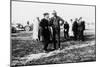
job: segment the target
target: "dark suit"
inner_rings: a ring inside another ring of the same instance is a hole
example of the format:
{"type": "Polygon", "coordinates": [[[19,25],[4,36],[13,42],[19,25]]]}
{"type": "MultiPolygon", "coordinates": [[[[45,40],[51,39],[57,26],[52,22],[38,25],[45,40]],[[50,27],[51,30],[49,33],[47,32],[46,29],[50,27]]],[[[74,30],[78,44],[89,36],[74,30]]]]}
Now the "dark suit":
{"type": "Polygon", "coordinates": [[[41,33],[43,37],[44,41],[43,44],[44,42],[44,50],[48,50],[47,49],[50,39],[50,32],[48,26],[50,25],[48,24],[49,22],[47,19],[43,18],[40,23],[41,29],[42,27],[42,32],[41,33]]]}
{"type": "Polygon", "coordinates": [[[72,30],[74,35],[75,41],[77,39],[78,33],[78,25],[77,21],[74,21],[72,28],[72,30]]]}
{"type": "Polygon", "coordinates": [[[70,24],[66,23],[64,25],[64,38],[67,39],[65,38],[69,37],[69,33],[68,35],[69,29],[69,25],[70,24]]]}
{"type": "Polygon", "coordinates": [[[84,40],[84,35],[85,25],[85,21],[80,21],[82,22],[78,23],[78,34],[79,40],[84,40]]]}
{"type": "Polygon", "coordinates": [[[56,47],[57,45],[60,49],[60,25],[62,25],[64,22],[64,20],[58,16],[54,17],[52,17],[50,21],[53,31],[53,38],[54,48],[57,49],[57,47],[56,47]],[[62,20],[62,24],[60,24],[60,20],[61,22],[62,20]],[[58,45],[55,44],[58,43],[58,45]]]}

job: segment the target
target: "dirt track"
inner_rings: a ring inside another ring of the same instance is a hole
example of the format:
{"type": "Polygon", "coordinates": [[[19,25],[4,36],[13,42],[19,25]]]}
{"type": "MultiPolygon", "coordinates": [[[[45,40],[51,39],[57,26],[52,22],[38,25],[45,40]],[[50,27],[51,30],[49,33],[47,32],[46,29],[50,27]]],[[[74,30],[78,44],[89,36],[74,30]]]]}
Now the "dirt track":
{"type": "MultiPolygon", "coordinates": [[[[30,37],[28,32],[28,36],[24,37],[24,36],[19,34],[18,36],[10,38],[12,39],[12,45],[13,51],[12,49],[13,53],[12,51],[13,55],[12,53],[12,65],[31,65],[46,64],[62,63],[78,62],[93,61],[97,60],[94,58],[96,57],[95,54],[96,54],[95,51],[95,36],[94,32],[90,33],[92,32],[86,32],[85,35],[85,41],[81,42],[83,41],[75,41],[71,39],[66,40],[68,41],[65,40],[64,41],[62,37],[61,42],[61,50],[58,50],[47,53],[44,53],[42,49],[43,47],[43,46],[41,42],[39,43],[32,41],[31,36],[30,37]]],[[[52,45],[48,46],[52,48],[52,45]]]]}

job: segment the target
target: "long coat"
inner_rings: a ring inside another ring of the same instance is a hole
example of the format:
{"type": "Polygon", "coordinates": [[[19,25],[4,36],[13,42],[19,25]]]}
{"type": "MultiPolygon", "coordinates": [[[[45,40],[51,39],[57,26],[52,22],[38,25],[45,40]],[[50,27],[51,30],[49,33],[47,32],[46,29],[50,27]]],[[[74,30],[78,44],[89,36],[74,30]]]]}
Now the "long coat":
{"type": "Polygon", "coordinates": [[[50,35],[49,26],[49,21],[47,19],[43,18],[40,23],[40,27],[43,28],[41,30],[41,34],[43,37],[43,39],[45,39],[49,40],[50,39],[50,35]]]}

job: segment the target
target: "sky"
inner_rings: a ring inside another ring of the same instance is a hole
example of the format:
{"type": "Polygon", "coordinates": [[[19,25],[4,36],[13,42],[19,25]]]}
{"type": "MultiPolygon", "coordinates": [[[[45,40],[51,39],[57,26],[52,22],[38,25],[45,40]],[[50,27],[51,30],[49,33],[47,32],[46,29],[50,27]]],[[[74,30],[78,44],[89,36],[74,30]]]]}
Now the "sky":
{"type": "Polygon", "coordinates": [[[26,23],[28,20],[30,23],[34,23],[34,19],[35,21],[36,17],[39,17],[41,20],[43,17],[43,13],[47,12],[50,13],[50,18],[52,15],[52,11],[55,10],[56,10],[57,14],[65,20],[69,22],[71,18],[73,19],[81,17],[83,17],[83,18],[85,21],[90,23],[91,22],[95,23],[95,7],[91,6],[81,6],[77,5],[79,6],[73,5],[67,5],[55,4],[41,3],[28,2],[24,2],[12,1],[12,8],[11,6],[12,10],[12,21],[10,22],[15,23],[27,24],[26,23]]]}

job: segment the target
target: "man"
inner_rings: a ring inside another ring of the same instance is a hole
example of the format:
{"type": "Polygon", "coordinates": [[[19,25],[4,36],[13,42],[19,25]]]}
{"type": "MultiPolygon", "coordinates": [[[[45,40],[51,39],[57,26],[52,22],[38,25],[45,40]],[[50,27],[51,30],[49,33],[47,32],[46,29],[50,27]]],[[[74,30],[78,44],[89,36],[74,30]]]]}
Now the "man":
{"type": "Polygon", "coordinates": [[[59,49],[60,47],[60,25],[61,25],[65,24],[64,23],[64,21],[61,17],[57,16],[57,14],[55,10],[54,10],[52,14],[53,16],[50,21],[52,26],[53,32],[53,37],[54,49],[57,49],[56,44],[57,41],[58,45],[57,45],[59,49]],[[62,23],[60,24],[60,21],[62,21],[62,23]],[[56,41],[56,39],[57,39],[57,40],[56,41]]]}
{"type": "Polygon", "coordinates": [[[78,29],[78,36],[79,40],[85,41],[84,40],[84,35],[85,25],[85,21],[82,20],[82,17],[79,18],[78,29]]]}
{"type": "Polygon", "coordinates": [[[65,38],[69,37],[69,32],[68,34],[69,30],[69,25],[67,21],[66,21],[64,25],[64,38],[67,39],[65,38]]]}
{"type": "Polygon", "coordinates": [[[29,21],[27,21],[26,26],[29,26],[30,25],[29,21]]]}
{"type": "Polygon", "coordinates": [[[78,22],[77,24],[78,20],[77,18],[76,18],[73,24],[72,29],[74,35],[74,39],[77,40],[78,30],[78,22]]]}
{"type": "Polygon", "coordinates": [[[50,37],[50,32],[48,26],[49,26],[48,22],[49,24],[49,13],[44,13],[44,18],[41,20],[40,25],[42,29],[42,34],[44,41],[43,40],[44,46],[44,50],[47,51],[49,50],[47,48],[49,43],[50,37]]]}

